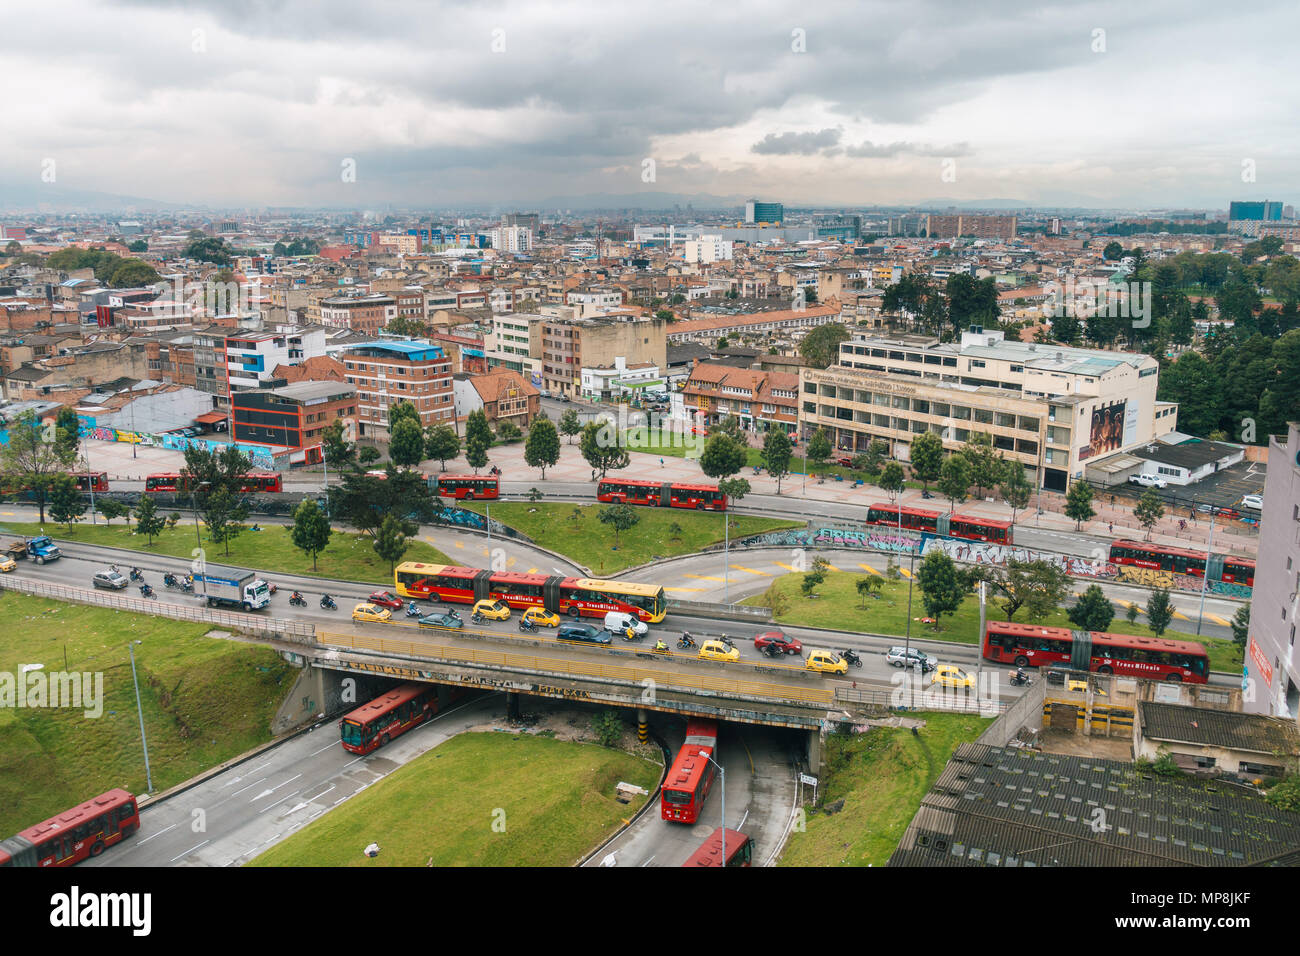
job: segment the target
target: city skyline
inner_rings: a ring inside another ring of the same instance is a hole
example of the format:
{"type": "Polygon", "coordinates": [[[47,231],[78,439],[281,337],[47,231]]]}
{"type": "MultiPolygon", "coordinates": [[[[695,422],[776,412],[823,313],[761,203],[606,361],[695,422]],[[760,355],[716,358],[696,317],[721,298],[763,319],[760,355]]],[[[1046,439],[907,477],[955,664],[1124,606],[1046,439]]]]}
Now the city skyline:
{"type": "Polygon", "coordinates": [[[364,21],[337,4],[194,3],[179,9],[149,2],[67,3],[30,11],[24,30],[1,41],[7,64],[12,147],[0,159],[0,207],[76,206],[67,196],[115,195],[180,207],[425,208],[544,206],[547,200],[663,193],[716,198],[767,196],[793,206],[910,206],[1001,201],[1042,207],[1226,209],[1229,200],[1290,200],[1298,175],[1296,133],[1284,124],[1297,106],[1284,55],[1297,11],[1279,3],[1249,21],[1212,4],[1089,4],[1037,8],[995,3],[973,21],[952,5],[749,5],[741,12],[670,3],[610,12],[580,4],[471,6],[392,3],[364,21]]]}

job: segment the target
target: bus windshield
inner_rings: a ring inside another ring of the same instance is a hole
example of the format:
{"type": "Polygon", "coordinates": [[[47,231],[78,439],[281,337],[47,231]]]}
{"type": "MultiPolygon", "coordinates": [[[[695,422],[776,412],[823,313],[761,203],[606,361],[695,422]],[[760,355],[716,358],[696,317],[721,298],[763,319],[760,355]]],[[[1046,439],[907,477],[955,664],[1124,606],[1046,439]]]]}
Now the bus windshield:
{"type": "Polygon", "coordinates": [[[359,745],[363,743],[365,736],[363,726],[346,720],[341,723],[341,736],[342,742],[348,744],[359,745]]]}
{"type": "Polygon", "coordinates": [[[681,805],[690,804],[692,797],[692,793],[678,790],[666,789],[663,792],[663,799],[667,802],[673,804],[681,805]]]}

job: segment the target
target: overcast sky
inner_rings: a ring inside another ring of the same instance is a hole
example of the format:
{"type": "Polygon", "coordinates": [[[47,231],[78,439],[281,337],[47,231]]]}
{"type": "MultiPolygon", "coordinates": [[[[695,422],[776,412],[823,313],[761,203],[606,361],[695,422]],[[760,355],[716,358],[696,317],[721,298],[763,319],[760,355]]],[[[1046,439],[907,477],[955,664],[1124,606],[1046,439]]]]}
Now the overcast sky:
{"type": "Polygon", "coordinates": [[[51,168],[59,187],[212,205],[452,206],[462,202],[535,203],[549,197],[649,191],[757,196],[793,204],[895,204],[943,198],[1112,207],[1224,207],[1231,198],[1297,200],[1300,92],[1294,47],[1300,4],[1145,0],[1043,4],[1023,2],[756,2],[705,0],[593,3],[215,0],[193,3],[45,1],[9,6],[0,43],[5,148],[0,149],[0,189],[26,195],[51,168]],[[1253,161],[1255,182],[1243,182],[1243,161],[1253,161]],[[351,160],[356,181],[343,181],[351,160]]]}

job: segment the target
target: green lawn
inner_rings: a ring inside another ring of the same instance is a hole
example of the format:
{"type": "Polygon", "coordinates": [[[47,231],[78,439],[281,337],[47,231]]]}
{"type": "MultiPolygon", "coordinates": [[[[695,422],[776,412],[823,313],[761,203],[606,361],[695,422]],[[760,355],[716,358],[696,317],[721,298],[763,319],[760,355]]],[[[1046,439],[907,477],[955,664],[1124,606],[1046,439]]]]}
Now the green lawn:
{"type": "MultiPolygon", "coordinates": [[[[779,608],[784,600],[785,609],[773,617],[780,623],[826,627],[849,631],[903,636],[907,632],[908,580],[886,581],[879,600],[867,599],[865,610],[855,583],[870,573],[829,572],[813,599],[804,598],[800,590],[803,574],[788,574],[774,581],[765,593],[743,600],[742,604],[779,608]]],[[[955,615],[943,617],[940,631],[920,621],[925,614],[918,588],[912,588],[912,637],[976,644],[979,640],[979,599],[973,595],[967,598],[955,615]]],[[[1206,647],[1212,670],[1241,671],[1243,650],[1230,640],[1197,636],[1193,633],[1166,630],[1164,638],[1197,641],[1206,647]]],[[[1155,636],[1143,623],[1130,624],[1120,612],[1107,629],[1115,633],[1155,636]]],[[[1058,610],[1038,623],[1048,626],[1072,627],[1064,610],[1058,610]]],[[[986,610],[988,620],[1007,620],[996,598],[990,598],[986,610]]],[[[1022,608],[1012,619],[1019,622],[1028,621],[1022,608]]]]}
{"type": "Polygon", "coordinates": [[[632,783],[654,793],[661,767],[624,751],[530,735],[483,732],[459,734],[401,768],[250,862],[254,866],[571,866],[633,815],[647,798],[623,805],[614,798],[618,782],[632,783]],[[378,857],[368,859],[361,850],[374,841],[382,848],[378,857]]]}
{"type": "MultiPolygon", "coordinates": [[[[224,545],[203,541],[209,561],[278,572],[336,578],[376,584],[391,584],[392,578],[388,563],[375,555],[369,537],[335,530],[326,549],[317,558],[318,570],[313,571],[311,558],[293,546],[290,529],[284,526],[269,525],[257,532],[246,530],[230,543],[228,557],[224,545]]],[[[57,540],[133,549],[152,555],[182,558],[188,563],[196,546],[195,528],[191,520],[155,537],[151,548],[147,538],[127,528],[119,521],[110,526],[75,524],[70,532],[50,521],[45,524],[7,522],[0,526],[0,546],[7,546],[6,533],[15,536],[38,534],[41,528],[57,540]]],[[[414,540],[404,559],[443,564],[455,564],[451,559],[427,542],[414,540]]]]}
{"type": "MultiPolygon", "coordinates": [[[[491,502],[491,516],[525,534],[540,546],[555,551],[588,568],[597,576],[609,575],[659,558],[695,553],[706,545],[723,542],[724,537],[723,514],[632,506],[640,521],[632,528],[619,535],[619,547],[615,551],[613,526],[600,523],[598,514],[604,505],[555,504],[542,501],[535,504],[527,502],[491,502]]],[[[802,523],[758,517],[731,515],[732,538],[779,529],[803,527],[802,523]]],[[[472,502],[462,505],[482,513],[490,506],[487,502],[472,502]]]]}
{"type": "Polygon", "coordinates": [[[835,814],[809,813],[805,832],[793,832],[779,863],[783,866],[882,866],[887,862],[927,793],[960,743],[975,740],[992,721],[974,715],[919,712],[911,715],[927,721],[916,736],[903,728],[874,728],[866,733],[849,736],[831,733],[824,741],[825,768],[821,777],[818,795],[823,807],[843,799],[843,808],[835,814]]]}
{"type": "Polygon", "coordinates": [[[102,716],[88,719],[82,709],[0,707],[0,833],[8,835],[117,786],[142,794],[146,779],[134,687],[126,644],[140,639],[135,654],[154,788],[158,792],[270,739],[270,724],[298,673],[270,649],[206,636],[206,625],[47,600],[12,592],[0,592],[0,626],[9,636],[0,648],[0,672],[17,674],[25,664],[42,663],[46,673],[62,671],[102,673],[102,716]]]}

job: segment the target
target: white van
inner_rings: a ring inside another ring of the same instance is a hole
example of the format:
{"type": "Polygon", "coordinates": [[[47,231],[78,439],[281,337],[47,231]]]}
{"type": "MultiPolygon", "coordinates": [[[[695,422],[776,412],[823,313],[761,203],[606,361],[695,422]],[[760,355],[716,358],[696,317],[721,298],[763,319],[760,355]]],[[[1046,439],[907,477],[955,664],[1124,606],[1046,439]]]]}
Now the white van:
{"type": "Polygon", "coordinates": [[[608,612],[604,620],[604,629],[614,635],[624,635],[629,628],[633,629],[636,636],[640,637],[648,633],[648,625],[632,615],[622,612],[608,612]]]}

